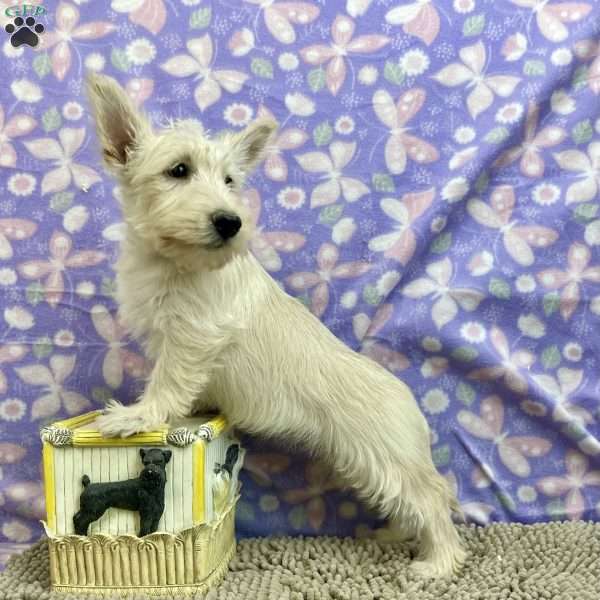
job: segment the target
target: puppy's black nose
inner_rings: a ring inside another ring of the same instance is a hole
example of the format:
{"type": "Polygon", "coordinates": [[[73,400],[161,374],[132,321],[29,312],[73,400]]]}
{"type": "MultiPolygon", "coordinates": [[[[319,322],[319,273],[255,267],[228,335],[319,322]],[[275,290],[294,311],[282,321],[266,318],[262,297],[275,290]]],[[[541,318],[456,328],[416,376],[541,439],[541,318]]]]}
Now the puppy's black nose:
{"type": "Polygon", "coordinates": [[[241,228],[242,222],[239,216],[231,213],[219,212],[212,215],[212,222],[217,232],[222,239],[225,240],[229,239],[235,236],[241,228]]]}

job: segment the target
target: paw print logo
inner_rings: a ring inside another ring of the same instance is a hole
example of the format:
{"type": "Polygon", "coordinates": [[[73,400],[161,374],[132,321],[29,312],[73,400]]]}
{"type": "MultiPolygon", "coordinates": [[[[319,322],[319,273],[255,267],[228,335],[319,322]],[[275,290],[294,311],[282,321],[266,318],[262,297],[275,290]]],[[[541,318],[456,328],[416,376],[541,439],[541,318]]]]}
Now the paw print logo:
{"type": "Polygon", "coordinates": [[[38,35],[44,32],[44,25],[37,23],[34,18],[30,16],[25,19],[19,16],[14,19],[13,23],[10,23],[5,26],[5,31],[12,36],[10,39],[12,46],[16,48],[24,44],[34,47],[39,43],[39,39],[38,35]]]}

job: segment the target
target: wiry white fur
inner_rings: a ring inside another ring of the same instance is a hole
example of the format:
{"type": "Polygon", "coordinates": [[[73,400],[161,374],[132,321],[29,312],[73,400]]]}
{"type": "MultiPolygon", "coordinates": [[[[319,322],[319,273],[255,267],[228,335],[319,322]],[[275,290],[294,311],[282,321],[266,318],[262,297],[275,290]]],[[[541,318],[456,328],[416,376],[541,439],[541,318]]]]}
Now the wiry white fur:
{"type": "MultiPolygon", "coordinates": [[[[105,435],[127,435],[151,429],[171,418],[210,408],[219,408],[234,426],[250,433],[292,441],[325,458],[362,499],[419,540],[418,560],[412,566],[426,576],[445,576],[455,571],[465,559],[450,511],[459,507],[445,480],[437,473],[431,458],[428,426],[407,386],[374,361],[348,348],[299,302],[284,292],[245,248],[251,230],[237,190],[232,191],[221,183],[224,172],[233,175],[239,187],[245,174],[258,161],[275,125],[264,121],[235,136],[211,142],[193,127],[179,124],[157,134],[144,124],[132,130],[129,141],[120,131],[112,137],[125,140],[127,148],[120,163],[108,163],[121,182],[126,233],[117,265],[119,314],[134,337],[141,341],[154,366],[142,399],[131,407],[112,402],[98,423],[105,435]],[[209,214],[218,209],[236,210],[245,223],[238,237],[223,249],[206,249],[201,244],[210,237],[209,214]],[[196,166],[191,181],[176,185],[163,174],[165,169],[183,155],[196,166]]],[[[105,133],[119,124],[144,123],[112,79],[96,77],[89,83],[90,95],[103,147],[110,143],[105,133]],[[106,99],[116,94],[119,98],[108,103],[106,99]],[[116,105],[122,114],[113,114],[116,105]]]]}

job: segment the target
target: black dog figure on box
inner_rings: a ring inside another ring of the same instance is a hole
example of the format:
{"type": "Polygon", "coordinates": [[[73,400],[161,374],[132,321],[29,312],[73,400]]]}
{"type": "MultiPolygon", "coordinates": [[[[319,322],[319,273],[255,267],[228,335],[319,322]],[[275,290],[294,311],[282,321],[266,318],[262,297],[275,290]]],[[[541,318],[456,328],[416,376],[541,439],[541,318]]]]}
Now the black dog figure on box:
{"type": "Polygon", "coordinates": [[[171,458],[171,450],[151,449],[140,449],[140,456],[144,466],[138,478],[117,482],[97,483],[91,484],[88,476],[83,474],[82,483],[85,488],[80,497],[80,510],[73,518],[76,535],[87,535],[89,525],[101,517],[107,509],[111,507],[139,512],[140,518],[140,526],[139,537],[155,532],[164,510],[164,495],[166,480],[166,465],[171,458]]]}

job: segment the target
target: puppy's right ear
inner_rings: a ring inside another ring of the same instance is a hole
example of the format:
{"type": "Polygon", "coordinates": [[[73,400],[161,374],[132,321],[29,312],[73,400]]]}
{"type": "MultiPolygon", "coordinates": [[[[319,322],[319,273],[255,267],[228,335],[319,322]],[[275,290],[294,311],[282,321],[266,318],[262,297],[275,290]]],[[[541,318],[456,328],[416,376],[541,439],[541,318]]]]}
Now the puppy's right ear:
{"type": "Polygon", "coordinates": [[[144,116],[139,113],[122,87],[112,78],[104,75],[90,74],[87,78],[86,87],[96,125],[97,132],[102,148],[103,158],[108,168],[116,171],[125,166],[133,149],[150,131],[150,125],[144,116]]]}
{"type": "Polygon", "coordinates": [[[140,448],[139,452],[141,460],[143,461],[146,453],[146,450],[142,448],[140,448]]]}

